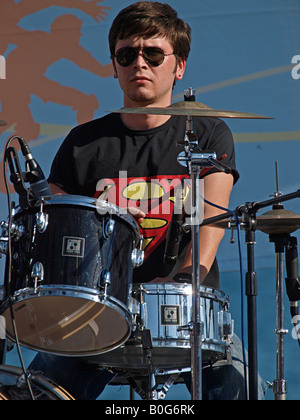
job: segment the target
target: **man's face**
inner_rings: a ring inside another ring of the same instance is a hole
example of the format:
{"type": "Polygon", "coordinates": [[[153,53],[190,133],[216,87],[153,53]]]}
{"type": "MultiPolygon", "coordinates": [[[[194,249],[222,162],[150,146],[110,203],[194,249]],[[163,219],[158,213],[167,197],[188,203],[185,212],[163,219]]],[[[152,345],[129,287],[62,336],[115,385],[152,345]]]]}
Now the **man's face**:
{"type": "MultiPolygon", "coordinates": [[[[142,56],[141,50],[138,56],[128,67],[121,67],[114,57],[113,61],[115,72],[114,77],[119,79],[119,83],[124,95],[124,107],[139,107],[152,105],[163,107],[170,105],[174,81],[182,78],[185,67],[185,62],[177,62],[175,55],[165,56],[162,64],[156,67],[146,62],[142,56]]],[[[167,39],[158,37],[145,39],[143,38],[135,37],[117,41],[115,52],[124,47],[132,47],[141,49],[145,47],[157,47],[164,51],[165,54],[173,54],[173,48],[167,39]]]]}

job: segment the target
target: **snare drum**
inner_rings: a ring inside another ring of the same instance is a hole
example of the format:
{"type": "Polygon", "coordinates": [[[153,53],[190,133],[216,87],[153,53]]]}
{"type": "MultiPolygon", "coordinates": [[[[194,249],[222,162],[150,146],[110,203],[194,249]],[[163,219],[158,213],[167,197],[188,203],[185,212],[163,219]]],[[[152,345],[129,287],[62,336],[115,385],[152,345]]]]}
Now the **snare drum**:
{"type": "Polygon", "coordinates": [[[120,209],[103,201],[85,197],[64,195],[43,198],[40,204],[33,208],[16,214],[13,221],[14,231],[12,246],[11,284],[7,284],[8,280],[8,267],[6,271],[6,286],[8,296],[1,309],[6,320],[8,336],[14,340],[14,335],[9,306],[11,300],[14,313],[20,344],[34,350],[69,356],[84,356],[104,353],[120,346],[127,340],[131,333],[131,314],[128,308],[132,290],[132,252],[135,251],[140,241],[138,226],[132,217],[120,209]]]}
{"type": "MultiPolygon", "coordinates": [[[[149,369],[155,368],[161,375],[167,371],[179,371],[191,367],[191,350],[189,326],[192,320],[192,284],[167,283],[165,284],[145,284],[135,285],[133,289],[133,296],[139,303],[137,328],[125,345],[108,354],[102,355],[96,358],[101,365],[119,370],[125,369],[142,373],[149,369]],[[143,348],[141,331],[146,329],[150,330],[153,343],[150,360],[143,348]]],[[[232,328],[231,315],[229,311],[229,298],[221,291],[202,286],[200,290],[201,320],[203,324],[202,343],[202,365],[208,365],[222,359],[226,359],[232,328]]]]}
{"type": "MultiPolygon", "coordinates": [[[[0,400],[31,400],[32,398],[25,379],[22,369],[11,366],[0,366],[0,400]]],[[[35,400],[75,400],[68,392],[58,385],[36,373],[27,372],[33,395],[35,400]]]]}

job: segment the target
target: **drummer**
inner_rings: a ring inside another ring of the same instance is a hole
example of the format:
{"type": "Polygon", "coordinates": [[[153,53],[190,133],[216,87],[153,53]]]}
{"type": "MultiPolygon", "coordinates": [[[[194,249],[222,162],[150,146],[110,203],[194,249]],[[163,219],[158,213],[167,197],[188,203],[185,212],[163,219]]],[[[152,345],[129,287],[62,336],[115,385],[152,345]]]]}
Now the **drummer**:
{"type": "MultiPolygon", "coordinates": [[[[166,107],[170,105],[174,85],[183,78],[190,50],[191,32],[189,25],[178,17],[176,11],[166,4],[148,1],[140,1],[122,10],[115,19],[109,33],[109,44],[114,72],[114,76],[123,92],[124,108],[145,107],[145,114],[124,114],[112,113],[73,129],[62,144],[52,164],[49,182],[53,194],[70,194],[90,196],[109,201],[120,207],[128,207],[138,222],[144,237],[145,263],[134,271],[133,283],[161,282],[191,282],[191,238],[189,234],[183,236],[176,263],[164,264],[164,255],[167,228],[171,218],[174,190],[184,179],[189,177],[188,170],[177,163],[177,155],[184,149],[176,144],[185,138],[186,116],[147,114],[147,107],[166,107]]],[[[218,158],[226,156],[223,162],[232,169],[231,175],[212,168],[203,175],[205,199],[227,209],[232,188],[239,177],[235,164],[235,152],[231,131],[223,121],[216,118],[193,117],[194,131],[202,150],[213,150],[218,158]]],[[[96,364],[90,364],[88,358],[77,358],[38,354],[29,369],[38,370],[65,388],[77,399],[96,399],[114,376],[96,364]]],[[[244,399],[243,368],[239,352],[237,363],[220,368],[205,369],[203,373],[203,399],[244,399]]],[[[219,277],[216,254],[224,233],[221,229],[206,226],[201,228],[200,239],[201,285],[219,288],[219,277]]],[[[205,218],[216,216],[221,211],[214,207],[203,203],[205,218]]]]}

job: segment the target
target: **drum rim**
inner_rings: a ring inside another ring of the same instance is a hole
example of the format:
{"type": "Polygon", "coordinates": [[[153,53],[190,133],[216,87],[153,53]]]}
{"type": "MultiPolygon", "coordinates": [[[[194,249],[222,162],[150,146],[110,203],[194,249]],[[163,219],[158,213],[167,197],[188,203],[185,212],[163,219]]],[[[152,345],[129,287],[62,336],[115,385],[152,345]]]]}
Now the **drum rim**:
{"type": "Polygon", "coordinates": [[[140,239],[139,227],[133,216],[125,210],[113,204],[103,200],[91,197],[79,195],[70,195],[67,194],[63,195],[59,195],[43,196],[36,202],[34,206],[29,209],[25,210],[21,209],[15,216],[16,218],[28,212],[31,212],[42,205],[47,207],[48,205],[63,206],[63,205],[70,206],[77,206],[89,208],[95,210],[98,214],[103,215],[99,212],[99,208],[108,209],[103,214],[110,214],[114,218],[119,218],[128,225],[129,225],[134,232],[135,236],[135,241],[136,245],[139,245],[140,239]]]}
{"type": "MultiPolygon", "coordinates": [[[[133,329],[133,324],[132,315],[127,306],[117,299],[109,295],[104,296],[103,292],[99,292],[95,290],[78,286],[54,285],[39,286],[35,292],[33,288],[26,288],[16,291],[11,299],[7,299],[2,303],[0,313],[3,315],[8,310],[10,305],[14,306],[14,304],[24,301],[42,297],[68,297],[92,301],[97,303],[104,304],[111,309],[115,310],[119,315],[123,316],[128,328],[127,332],[120,340],[108,347],[98,350],[82,352],[65,352],[46,349],[31,345],[18,338],[21,345],[32,350],[61,356],[72,357],[78,357],[93,356],[107,353],[120,347],[127,341],[131,334],[133,329]],[[87,297],[92,297],[92,299],[87,299],[87,297]],[[73,293],[76,292],[76,297],[73,293]]],[[[7,331],[7,336],[15,342],[15,338],[7,331]]]]}
{"type": "MultiPolygon", "coordinates": [[[[173,291],[180,295],[192,295],[192,284],[188,283],[178,283],[174,282],[172,283],[135,283],[133,286],[133,292],[145,292],[146,296],[147,294],[151,295],[152,294],[163,295],[167,292],[171,292],[173,291]]],[[[223,291],[209,287],[200,285],[200,292],[201,298],[210,298],[217,301],[224,303],[229,303],[229,298],[223,291]]]]}
{"type": "MultiPolygon", "coordinates": [[[[31,371],[27,371],[30,375],[30,380],[50,392],[61,400],[74,400],[71,394],[62,387],[51,380],[45,377],[38,374],[38,372],[31,371]]],[[[24,374],[21,368],[15,366],[5,365],[0,365],[0,374],[7,374],[11,376],[16,376],[16,380],[24,374]]]]}

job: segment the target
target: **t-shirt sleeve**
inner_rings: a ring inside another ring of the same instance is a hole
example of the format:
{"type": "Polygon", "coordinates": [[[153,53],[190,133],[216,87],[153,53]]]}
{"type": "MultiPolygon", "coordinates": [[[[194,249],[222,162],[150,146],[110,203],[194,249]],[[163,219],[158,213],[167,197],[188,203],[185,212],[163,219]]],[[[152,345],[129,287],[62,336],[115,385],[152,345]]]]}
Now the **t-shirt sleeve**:
{"type": "MultiPolygon", "coordinates": [[[[226,123],[222,120],[218,120],[212,132],[209,141],[208,139],[207,150],[213,151],[217,154],[217,159],[222,159],[221,162],[228,166],[232,170],[232,174],[234,178],[234,184],[239,180],[239,174],[236,168],[235,149],[234,142],[231,130],[226,123]]],[[[206,175],[213,173],[216,173],[220,171],[218,168],[213,167],[208,172],[207,170],[206,175]]]]}

